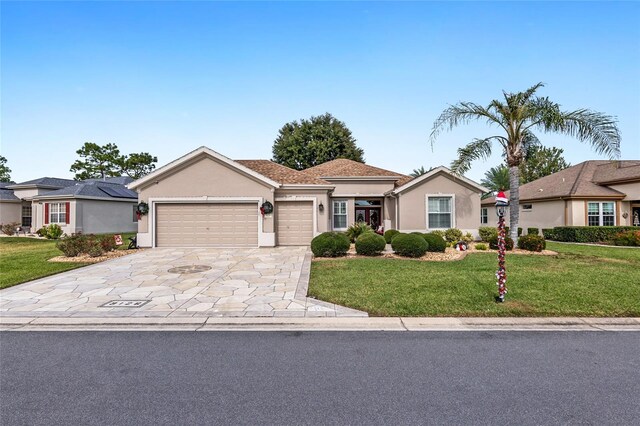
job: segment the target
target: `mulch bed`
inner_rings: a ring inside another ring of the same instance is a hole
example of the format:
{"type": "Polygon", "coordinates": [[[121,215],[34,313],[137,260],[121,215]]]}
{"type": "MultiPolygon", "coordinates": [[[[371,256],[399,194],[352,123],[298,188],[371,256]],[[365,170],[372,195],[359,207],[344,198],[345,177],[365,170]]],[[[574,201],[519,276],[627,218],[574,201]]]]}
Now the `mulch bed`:
{"type": "Polygon", "coordinates": [[[133,249],[131,250],[116,250],[109,252],[97,257],[91,257],[87,254],[83,254],[76,257],[57,256],[52,258],[47,261],[51,262],[59,262],[82,263],[97,263],[105,261],[111,259],[117,258],[136,253],[140,251],[140,249],[133,249]]]}

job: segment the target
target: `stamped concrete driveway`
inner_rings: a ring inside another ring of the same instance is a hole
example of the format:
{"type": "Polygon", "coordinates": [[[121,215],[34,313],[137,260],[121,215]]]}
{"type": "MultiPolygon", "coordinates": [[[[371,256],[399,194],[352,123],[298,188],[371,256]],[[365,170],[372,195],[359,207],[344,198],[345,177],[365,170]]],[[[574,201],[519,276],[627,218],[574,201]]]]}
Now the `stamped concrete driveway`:
{"type": "Polygon", "coordinates": [[[307,247],[279,247],[248,249],[180,249],[162,248],[152,249],[19,285],[0,291],[0,316],[59,317],[186,317],[197,316],[270,317],[367,316],[366,313],[312,299],[306,297],[309,278],[311,256],[307,247]]]}

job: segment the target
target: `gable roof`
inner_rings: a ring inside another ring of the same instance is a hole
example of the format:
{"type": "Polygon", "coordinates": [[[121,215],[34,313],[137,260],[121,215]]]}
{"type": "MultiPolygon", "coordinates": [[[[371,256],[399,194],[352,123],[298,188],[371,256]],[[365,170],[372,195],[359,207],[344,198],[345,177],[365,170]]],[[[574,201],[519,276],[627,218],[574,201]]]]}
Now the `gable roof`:
{"type": "Polygon", "coordinates": [[[78,182],[71,179],[67,179],[47,177],[42,177],[36,179],[9,185],[7,185],[7,188],[16,189],[32,187],[49,188],[61,188],[73,185],[78,182]]]}
{"type": "Polygon", "coordinates": [[[320,178],[339,177],[387,177],[399,179],[407,176],[403,174],[376,167],[348,159],[335,159],[304,170],[304,172],[320,178]]]}
{"type": "Polygon", "coordinates": [[[148,182],[152,181],[167,172],[199,156],[208,156],[213,158],[238,170],[243,173],[252,177],[270,186],[279,187],[279,183],[219,153],[205,146],[202,146],[167,164],[157,169],[151,173],[139,179],[132,182],[126,186],[130,189],[134,189],[139,187],[148,182]]]}
{"type": "Polygon", "coordinates": [[[398,181],[398,184],[394,190],[390,191],[390,193],[397,194],[403,192],[412,187],[430,179],[439,174],[444,174],[448,175],[453,179],[461,182],[476,189],[480,192],[487,193],[488,189],[472,180],[454,173],[448,168],[443,166],[439,166],[422,175],[414,178],[412,177],[405,177],[409,179],[402,179],[398,181]]]}
{"type": "Polygon", "coordinates": [[[303,171],[298,171],[274,162],[270,160],[235,160],[236,162],[281,184],[288,185],[331,185],[329,182],[325,181],[303,171]]]}
{"type": "Polygon", "coordinates": [[[624,160],[622,161],[613,161],[598,165],[594,172],[592,181],[600,185],[608,183],[635,181],[640,181],[640,160],[624,160]]]}
{"type": "Polygon", "coordinates": [[[84,198],[129,201],[137,201],[138,195],[136,192],[126,188],[123,184],[113,183],[98,180],[77,182],[75,185],[51,191],[32,197],[32,199],[36,200],[56,198],[84,198]]]}
{"type": "MultiPolygon", "coordinates": [[[[589,160],[555,173],[541,178],[523,185],[519,186],[520,201],[529,201],[558,198],[592,198],[597,197],[624,198],[625,194],[608,187],[594,182],[594,178],[599,174],[605,174],[610,176],[613,174],[608,170],[598,171],[599,167],[611,164],[611,161],[605,160],[589,160]]],[[[482,204],[490,204],[495,203],[495,197],[490,197],[482,200],[482,204]]]]}

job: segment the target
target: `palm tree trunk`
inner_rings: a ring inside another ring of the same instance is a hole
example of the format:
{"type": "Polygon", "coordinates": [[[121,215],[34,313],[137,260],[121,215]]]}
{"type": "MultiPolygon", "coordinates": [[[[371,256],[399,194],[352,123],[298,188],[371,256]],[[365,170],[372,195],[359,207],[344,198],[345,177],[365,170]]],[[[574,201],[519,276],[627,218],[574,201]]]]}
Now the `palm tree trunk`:
{"type": "Polygon", "coordinates": [[[510,235],[515,245],[517,248],[519,218],[519,166],[510,166],[509,169],[510,191],[510,205],[509,209],[510,219],[509,217],[510,235]]]}

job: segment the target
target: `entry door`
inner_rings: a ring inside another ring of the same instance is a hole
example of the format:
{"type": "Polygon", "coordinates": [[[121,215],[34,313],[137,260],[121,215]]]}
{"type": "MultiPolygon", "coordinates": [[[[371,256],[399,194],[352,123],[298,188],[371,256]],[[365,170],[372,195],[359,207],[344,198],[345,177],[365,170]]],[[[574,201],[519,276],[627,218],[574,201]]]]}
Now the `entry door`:
{"type": "Polygon", "coordinates": [[[634,226],[640,226],[640,207],[634,207],[632,208],[631,225],[634,226]]]}
{"type": "Polygon", "coordinates": [[[364,222],[371,226],[374,230],[381,225],[381,207],[357,207],[355,212],[356,222],[364,222]]]}

